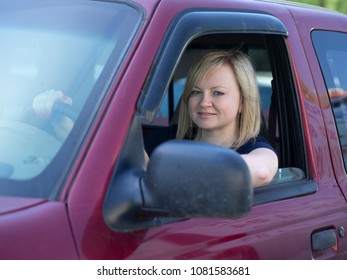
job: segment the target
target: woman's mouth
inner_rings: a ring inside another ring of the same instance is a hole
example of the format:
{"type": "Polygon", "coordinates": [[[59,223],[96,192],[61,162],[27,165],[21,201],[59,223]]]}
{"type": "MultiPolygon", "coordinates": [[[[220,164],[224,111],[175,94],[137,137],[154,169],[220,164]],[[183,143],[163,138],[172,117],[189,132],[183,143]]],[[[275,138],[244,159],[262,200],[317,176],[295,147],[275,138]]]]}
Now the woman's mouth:
{"type": "Polygon", "coordinates": [[[197,113],[201,116],[208,116],[217,115],[215,113],[209,112],[199,112],[197,113]]]}

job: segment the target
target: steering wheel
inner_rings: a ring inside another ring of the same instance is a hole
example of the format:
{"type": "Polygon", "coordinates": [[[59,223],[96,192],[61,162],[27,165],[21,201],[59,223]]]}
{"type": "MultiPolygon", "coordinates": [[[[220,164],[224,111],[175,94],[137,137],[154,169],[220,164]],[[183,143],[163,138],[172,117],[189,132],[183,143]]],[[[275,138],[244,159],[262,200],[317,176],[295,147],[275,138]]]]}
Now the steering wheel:
{"type": "Polygon", "coordinates": [[[51,161],[57,153],[62,144],[52,135],[36,127],[21,122],[6,120],[0,120],[0,176],[13,179],[27,179],[35,177],[43,171],[51,161]]]}
{"type": "Polygon", "coordinates": [[[75,122],[78,116],[78,113],[76,112],[76,108],[72,105],[60,102],[58,102],[54,104],[52,108],[52,115],[53,119],[55,117],[65,116],[69,118],[74,122],[75,122]]]}
{"type": "Polygon", "coordinates": [[[41,118],[36,115],[32,107],[31,106],[25,109],[23,114],[21,118],[22,122],[23,122],[41,129],[51,134],[54,132],[53,123],[55,121],[61,117],[61,116],[65,116],[69,118],[74,122],[75,122],[78,116],[78,114],[73,106],[60,102],[58,102],[53,105],[52,109],[52,113],[50,117],[45,119],[46,118],[41,118]]]}

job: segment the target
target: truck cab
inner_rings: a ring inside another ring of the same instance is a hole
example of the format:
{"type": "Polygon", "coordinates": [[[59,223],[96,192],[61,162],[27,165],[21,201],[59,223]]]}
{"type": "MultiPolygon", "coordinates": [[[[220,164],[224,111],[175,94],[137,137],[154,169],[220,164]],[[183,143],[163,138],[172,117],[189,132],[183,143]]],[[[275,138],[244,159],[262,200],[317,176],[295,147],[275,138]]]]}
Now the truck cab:
{"type": "Polygon", "coordinates": [[[0,49],[4,62],[1,67],[3,103],[0,107],[1,154],[0,159],[0,259],[218,259],[347,259],[347,243],[344,232],[347,227],[346,124],[345,102],[347,83],[345,75],[347,62],[347,17],[339,13],[284,1],[246,0],[223,1],[149,0],[117,1],[72,1],[68,3],[44,4],[39,1],[28,1],[27,7],[12,5],[8,4],[1,3],[0,33],[8,39],[0,49]],[[189,68],[205,53],[221,49],[238,49],[248,54],[255,68],[262,104],[262,133],[275,149],[279,159],[279,169],[272,183],[252,189],[247,168],[237,153],[223,151],[217,147],[177,141],[164,142],[155,149],[146,166],[143,152],[147,141],[154,141],[155,133],[176,123],[179,105],[189,68]],[[66,114],[75,124],[67,138],[61,141],[52,136],[51,119],[43,124],[30,112],[32,100],[41,90],[57,88],[73,99],[73,105],[54,108],[53,119],[66,114]],[[74,21],[78,13],[80,21],[74,21]],[[19,36],[23,42],[17,45],[19,36]],[[15,9],[21,16],[19,21],[15,9]]]}

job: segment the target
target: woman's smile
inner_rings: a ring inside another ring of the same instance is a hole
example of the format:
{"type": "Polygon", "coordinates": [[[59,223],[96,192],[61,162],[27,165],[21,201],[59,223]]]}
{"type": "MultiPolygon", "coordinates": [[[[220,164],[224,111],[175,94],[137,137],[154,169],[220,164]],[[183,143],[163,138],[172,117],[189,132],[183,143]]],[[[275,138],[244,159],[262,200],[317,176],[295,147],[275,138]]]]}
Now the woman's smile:
{"type": "Polygon", "coordinates": [[[199,113],[198,111],[198,116],[199,114],[200,118],[208,118],[214,116],[218,115],[216,114],[218,113],[208,112],[200,111],[199,113]]]}

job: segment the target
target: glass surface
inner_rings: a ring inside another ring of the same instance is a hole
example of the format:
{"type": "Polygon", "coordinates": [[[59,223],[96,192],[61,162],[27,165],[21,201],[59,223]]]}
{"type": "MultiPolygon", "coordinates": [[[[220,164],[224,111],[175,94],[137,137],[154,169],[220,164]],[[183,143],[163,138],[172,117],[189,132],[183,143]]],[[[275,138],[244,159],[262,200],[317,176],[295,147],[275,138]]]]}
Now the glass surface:
{"type": "Polygon", "coordinates": [[[0,0],[0,101],[0,195],[14,195],[40,197],[48,197],[66,170],[66,163],[71,161],[83,136],[91,117],[101,102],[111,79],[115,76],[135,36],[142,18],[139,10],[125,3],[74,0],[66,1],[34,1],[0,0]],[[40,115],[33,107],[34,98],[49,91],[53,92],[60,91],[73,103],[65,104],[64,99],[58,99],[50,114],[40,115]],[[73,128],[66,131],[65,136],[61,137],[57,128],[64,118],[68,118],[73,128]]]}
{"type": "Polygon", "coordinates": [[[347,33],[317,30],[312,32],[312,38],[317,56],[322,70],[328,94],[329,94],[330,103],[333,110],[336,125],[339,136],[340,144],[344,162],[345,168],[347,171],[347,74],[347,33]]]}

